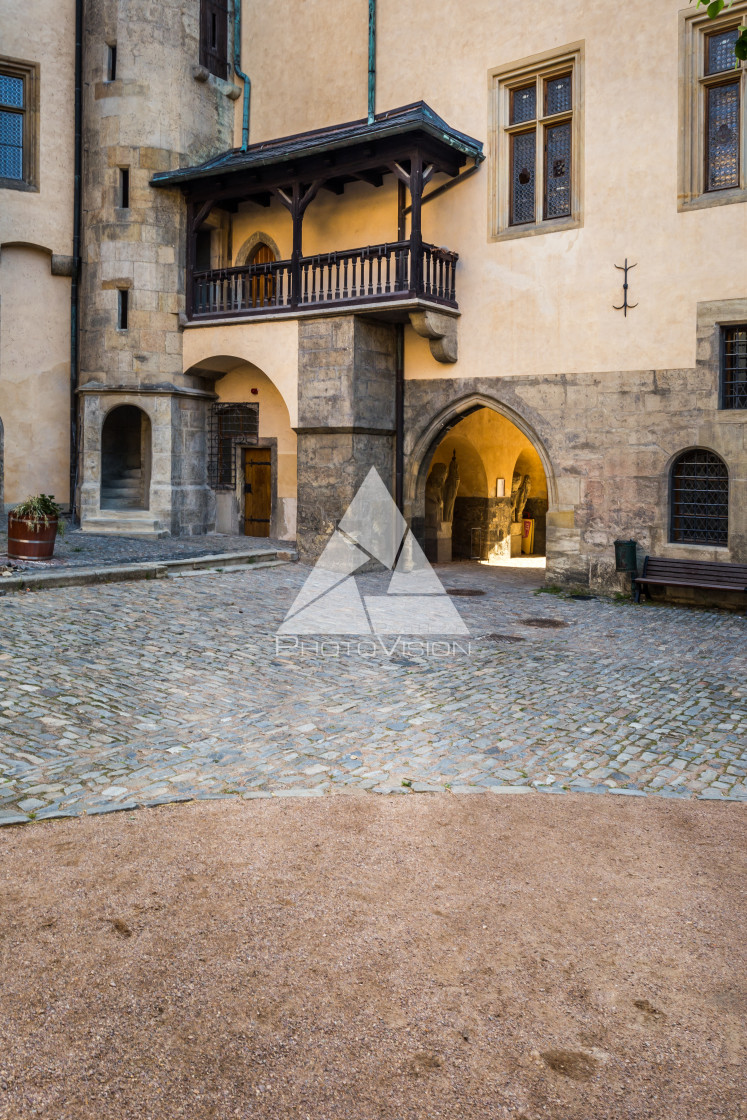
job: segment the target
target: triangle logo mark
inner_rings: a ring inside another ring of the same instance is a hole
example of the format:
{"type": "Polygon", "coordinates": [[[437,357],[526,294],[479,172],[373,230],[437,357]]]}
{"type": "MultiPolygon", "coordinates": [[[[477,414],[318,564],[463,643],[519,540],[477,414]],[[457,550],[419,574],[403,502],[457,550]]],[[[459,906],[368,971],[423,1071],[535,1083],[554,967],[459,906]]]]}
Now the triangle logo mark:
{"type": "Polygon", "coordinates": [[[279,628],[278,634],[338,634],[467,635],[469,631],[397,507],[375,468],[371,468],[279,628]],[[354,573],[371,559],[375,559],[392,572],[386,595],[360,595],[354,573]]]}

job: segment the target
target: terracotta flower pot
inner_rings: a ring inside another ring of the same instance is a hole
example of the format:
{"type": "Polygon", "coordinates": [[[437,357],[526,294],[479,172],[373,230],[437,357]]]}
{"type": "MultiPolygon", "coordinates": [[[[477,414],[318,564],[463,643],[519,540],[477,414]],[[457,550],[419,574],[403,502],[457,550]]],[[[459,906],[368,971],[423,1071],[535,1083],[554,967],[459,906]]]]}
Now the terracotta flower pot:
{"type": "Polygon", "coordinates": [[[13,513],[8,513],[8,559],[29,560],[47,560],[53,557],[58,522],[58,518],[51,518],[45,523],[37,522],[35,528],[33,522],[15,517],[13,513]]]}

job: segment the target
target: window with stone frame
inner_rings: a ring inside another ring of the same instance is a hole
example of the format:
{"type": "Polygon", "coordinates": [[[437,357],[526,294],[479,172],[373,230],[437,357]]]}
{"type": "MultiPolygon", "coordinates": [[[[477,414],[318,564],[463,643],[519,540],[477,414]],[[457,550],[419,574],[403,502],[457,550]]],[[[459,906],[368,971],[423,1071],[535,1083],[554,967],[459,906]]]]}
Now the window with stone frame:
{"type": "Polygon", "coordinates": [[[735,58],[734,46],[739,34],[739,27],[747,18],[747,2],[733,5],[719,21],[709,20],[702,8],[682,13],[681,52],[682,56],[679,209],[716,205],[747,199],[747,182],[745,163],[747,156],[747,123],[744,118],[747,99],[747,66],[735,58]]]}
{"type": "Polygon", "coordinates": [[[579,226],[581,220],[582,76],[582,44],[574,44],[550,55],[539,56],[510,68],[500,68],[491,72],[492,89],[493,181],[491,226],[493,237],[507,237],[579,226]]]}
{"type": "Polygon", "coordinates": [[[200,11],[200,63],[211,73],[224,80],[228,79],[230,73],[228,50],[228,34],[229,14],[226,0],[201,0],[200,11]]]}
{"type": "Polygon", "coordinates": [[[728,510],[729,488],[728,470],[723,460],[712,451],[702,448],[695,448],[682,453],[676,459],[672,467],[671,478],[671,527],[670,538],[672,542],[726,547],[728,543],[728,510]]]}
{"type": "Polygon", "coordinates": [[[735,326],[721,327],[720,368],[721,394],[721,407],[725,409],[747,409],[747,323],[735,326]]]}
{"type": "Polygon", "coordinates": [[[38,188],[37,124],[38,110],[38,68],[36,64],[0,57],[0,188],[34,190],[38,188]]]}

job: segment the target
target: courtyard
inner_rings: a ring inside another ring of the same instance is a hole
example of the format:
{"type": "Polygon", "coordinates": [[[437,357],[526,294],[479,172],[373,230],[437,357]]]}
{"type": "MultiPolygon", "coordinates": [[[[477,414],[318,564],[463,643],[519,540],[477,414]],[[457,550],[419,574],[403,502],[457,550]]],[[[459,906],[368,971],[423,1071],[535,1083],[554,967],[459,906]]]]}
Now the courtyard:
{"type": "MultiPolygon", "coordinates": [[[[745,704],[745,620],[739,614],[542,593],[543,572],[534,566],[440,565],[440,579],[453,596],[470,637],[438,645],[393,638],[351,647],[331,636],[325,643],[275,634],[310,569],[300,564],[258,570],[210,571],[148,582],[10,594],[0,598],[0,823],[14,823],[63,815],[92,814],[186,799],[318,796],[354,790],[412,796],[421,793],[512,791],[741,800],[747,798],[747,712],[745,704]]],[[[367,589],[385,589],[386,576],[373,573],[358,578],[367,589]]]]}

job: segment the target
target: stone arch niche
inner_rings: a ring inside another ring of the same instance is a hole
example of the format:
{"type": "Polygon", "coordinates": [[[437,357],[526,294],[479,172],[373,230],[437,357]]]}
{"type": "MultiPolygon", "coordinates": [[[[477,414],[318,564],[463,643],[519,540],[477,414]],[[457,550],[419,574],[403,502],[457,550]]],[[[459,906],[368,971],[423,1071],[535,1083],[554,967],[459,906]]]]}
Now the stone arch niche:
{"type": "MultiPolygon", "coordinates": [[[[512,487],[515,466],[521,466],[534,482],[542,516],[542,530],[536,539],[535,554],[544,554],[546,512],[557,503],[555,476],[547,452],[538,436],[523,418],[508,407],[481,394],[473,394],[451,404],[429,422],[414,441],[405,472],[405,511],[415,534],[423,542],[425,538],[425,490],[432,466],[456,454],[457,462],[464,461],[465,471],[460,470],[460,485],[455,503],[452,530],[453,558],[509,559],[511,555],[512,487]]],[[[513,543],[514,552],[520,540],[513,543]]]]}
{"type": "Polygon", "coordinates": [[[101,436],[101,477],[100,508],[112,510],[148,510],[150,503],[150,482],[152,455],[151,421],[147,414],[135,405],[125,404],[113,408],[104,419],[101,436]]]}

